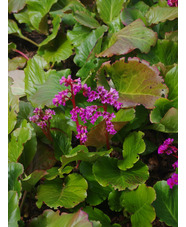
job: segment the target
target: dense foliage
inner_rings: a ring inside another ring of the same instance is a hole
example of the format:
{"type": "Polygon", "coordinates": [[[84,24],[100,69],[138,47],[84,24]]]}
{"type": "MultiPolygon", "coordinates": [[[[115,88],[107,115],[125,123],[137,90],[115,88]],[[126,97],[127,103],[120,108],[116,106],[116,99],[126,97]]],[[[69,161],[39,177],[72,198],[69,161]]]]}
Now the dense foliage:
{"type": "Polygon", "coordinates": [[[8,82],[9,86],[8,111],[9,122],[8,129],[8,181],[8,223],[9,227],[23,226],[38,227],[55,227],[60,226],[93,227],[126,226],[139,227],[162,226],[178,227],[178,151],[177,147],[178,115],[178,1],[154,0],[143,1],[127,0],[9,0],[8,6],[9,16],[8,26],[9,40],[8,48],[9,54],[9,73],[8,82]]]}

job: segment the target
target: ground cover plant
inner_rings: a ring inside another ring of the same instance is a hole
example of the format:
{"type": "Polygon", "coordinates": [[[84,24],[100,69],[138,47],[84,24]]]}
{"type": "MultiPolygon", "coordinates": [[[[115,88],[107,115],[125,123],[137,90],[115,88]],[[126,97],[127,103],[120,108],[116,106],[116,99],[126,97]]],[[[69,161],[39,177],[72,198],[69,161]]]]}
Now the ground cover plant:
{"type": "Polygon", "coordinates": [[[150,0],[146,1],[124,0],[9,0],[8,7],[9,16],[8,23],[9,42],[8,77],[8,115],[9,119],[8,132],[8,222],[8,226],[51,227],[63,226],[68,227],[111,227],[123,227],[178,226],[178,117],[178,0],[150,0]]]}

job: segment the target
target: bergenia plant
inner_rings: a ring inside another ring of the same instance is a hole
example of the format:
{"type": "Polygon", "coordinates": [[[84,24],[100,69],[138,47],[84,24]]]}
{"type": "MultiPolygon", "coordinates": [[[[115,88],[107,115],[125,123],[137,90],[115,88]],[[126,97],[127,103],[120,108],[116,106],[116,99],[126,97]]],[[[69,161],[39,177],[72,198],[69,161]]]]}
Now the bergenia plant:
{"type": "Polygon", "coordinates": [[[8,226],[49,227],[63,226],[100,227],[137,227],[178,226],[178,84],[178,0],[172,0],[64,0],[21,0],[9,0],[8,5],[8,32],[9,36],[8,53],[8,114],[9,118],[8,131],[8,226]]]}

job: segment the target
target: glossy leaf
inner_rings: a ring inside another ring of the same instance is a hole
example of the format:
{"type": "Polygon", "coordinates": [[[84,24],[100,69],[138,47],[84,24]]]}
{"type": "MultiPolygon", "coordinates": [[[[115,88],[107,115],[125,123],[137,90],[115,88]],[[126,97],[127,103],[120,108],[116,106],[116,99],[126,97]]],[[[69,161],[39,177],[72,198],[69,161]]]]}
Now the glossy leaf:
{"type": "Polygon", "coordinates": [[[109,42],[109,47],[105,50],[96,56],[101,57],[110,57],[114,55],[121,55],[126,54],[132,51],[137,48],[141,50],[140,51],[144,53],[148,53],[152,45],[153,47],[156,43],[157,38],[157,34],[150,29],[145,27],[145,25],[141,19],[137,19],[129,25],[125,27],[115,34],[114,33],[109,42]]]}
{"type": "Polygon", "coordinates": [[[13,80],[13,85],[12,83],[11,88],[13,95],[16,95],[20,97],[25,96],[25,85],[24,81],[25,75],[23,70],[13,70],[15,71],[10,71],[8,74],[8,76],[12,78],[13,80]]]}
{"type": "Polygon", "coordinates": [[[38,142],[37,147],[37,151],[33,159],[32,164],[28,167],[27,171],[29,175],[31,173],[35,170],[46,170],[51,168],[55,165],[57,160],[55,158],[54,154],[53,149],[45,144],[38,142]]]}
{"type": "MultiPolygon", "coordinates": [[[[15,43],[11,42],[9,43],[8,44],[8,53],[9,53],[13,50],[17,48],[15,47],[17,47],[15,43]]],[[[9,66],[8,65],[8,67],[9,67],[9,66]]],[[[9,69],[9,71],[10,71],[10,70],[9,69]]]]}
{"type": "Polygon", "coordinates": [[[163,83],[163,79],[159,76],[159,72],[157,68],[149,65],[149,63],[145,61],[141,61],[137,58],[129,58],[127,63],[125,62],[125,58],[122,58],[118,61],[117,61],[111,65],[110,62],[105,62],[97,74],[101,77],[105,77],[104,72],[106,72],[111,78],[117,91],[119,92],[119,101],[123,102],[123,107],[133,107],[140,104],[144,105],[145,107],[149,109],[153,108],[156,100],[161,97],[162,94],[164,94],[166,98],[168,90],[167,87],[163,83]]]}
{"type": "Polygon", "coordinates": [[[60,215],[59,216],[59,211],[55,212],[52,210],[45,210],[44,213],[36,218],[32,219],[31,223],[30,223],[29,227],[36,227],[40,226],[45,227],[52,227],[61,226],[68,227],[66,226],[77,227],[92,227],[92,223],[88,220],[88,216],[84,211],[80,210],[75,213],[65,213],[65,212],[60,215]]]}
{"type": "MultiPolygon", "coordinates": [[[[105,121],[101,121],[101,122],[90,130],[90,132],[88,132],[88,137],[86,142],[85,143],[86,146],[93,146],[97,148],[100,148],[106,144],[106,130],[105,121]]],[[[123,128],[126,124],[134,118],[134,109],[129,109],[127,110],[120,110],[120,111],[116,113],[116,118],[113,118],[112,122],[116,131],[118,131],[123,128]]],[[[114,136],[109,134],[109,139],[110,139],[114,136]]]]}
{"type": "Polygon", "coordinates": [[[32,172],[32,173],[22,180],[22,184],[23,190],[30,191],[31,191],[31,190],[41,178],[48,174],[45,170],[36,170],[32,172]]]}
{"type": "Polygon", "coordinates": [[[178,8],[176,7],[163,7],[158,6],[154,7],[151,7],[149,11],[147,12],[145,16],[146,16],[147,20],[149,25],[153,24],[157,24],[161,22],[165,22],[167,20],[173,20],[178,17],[178,8]]]}
{"type": "Polygon", "coordinates": [[[15,34],[21,37],[23,36],[20,29],[18,28],[17,23],[13,20],[9,19],[8,22],[8,34],[15,34]]]}
{"type": "Polygon", "coordinates": [[[44,70],[44,69],[47,65],[47,62],[42,58],[36,55],[34,57],[27,62],[27,66],[24,70],[25,74],[25,91],[28,97],[32,96],[36,91],[37,90],[37,86],[43,84],[46,80],[48,76],[48,75],[44,70]]]}
{"type": "MultiPolygon", "coordinates": [[[[62,155],[61,160],[62,164],[62,168],[68,164],[68,163],[79,160],[84,161],[92,162],[93,161],[97,160],[98,158],[107,154],[110,154],[112,150],[96,152],[87,152],[87,148],[85,146],[81,145],[80,145],[75,148],[77,151],[74,153],[67,155],[62,155]]],[[[73,153],[73,150],[72,151],[73,153]]]]}
{"type": "Polygon", "coordinates": [[[95,30],[92,31],[84,40],[84,42],[81,42],[81,45],[77,47],[76,46],[75,52],[76,50],[76,55],[74,58],[74,62],[80,67],[81,67],[89,60],[93,58],[95,58],[95,54],[100,52],[101,48],[101,43],[102,39],[101,39],[106,31],[107,31],[107,27],[104,25],[100,27],[99,27],[95,30]]]}
{"type": "Polygon", "coordinates": [[[111,210],[116,212],[120,212],[122,209],[122,207],[120,203],[120,199],[122,192],[117,190],[113,190],[112,193],[111,191],[108,197],[108,203],[111,210]]]}
{"type": "Polygon", "coordinates": [[[102,20],[106,23],[107,23],[111,22],[114,18],[118,16],[123,7],[123,2],[124,4],[125,0],[121,0],[117,1],[113,0],[98,0],[96,1],[97,7],[97,9],[100,16],[102,20]]]}
{"type": "Polygon", "coordinates": [[[118,166],[121,170],[125,170],[130,168],[134,166],[134,165],[139,159],[139,154],[143,153],[145,150],[145,144],[142,138],[144,134],[144,133],[140,132],[134,132],[130,134],[126,137],[124,142],[123,145],[123,150],[122,154],[123,156],[123,160],[119,160],[118,162],[118,166]]]}
{"type": "Polygon", "coordinates": [[[101,25],[98,22],[98,21],[88,14],[84,12],[81,12],[77,11],[74,13],[74,17],[76,20],[78,22],[84,26],[94,29],[95,28],[97,28],[101,25]]]}
{"type": "Polygon", "coordinates": [[[65,60],[71,56],[72,52],[72,46],[70,42],[63,33],[59,32],[55,39],[51,40],[48,44],[40,47],[38,51],[38,54],[43,56],[42,57],[48,62],[53,62],[51,63],[59,62],[65,60]]]}
{"type": "Polygon", "coordinates": [[[47,38],[42,41],[39,45],[39,47],[43,46],[47,44],[57,36],[58,31],[60,27],[61,18],[59,16],[55,16],[52,21],[53,29],[51,34],[47,36],[47,38]]]}
{"type": "Polygon", "coordinates": [[[121,13],[121,17],[122,23],[126,26],[133,22],[134,21],[139,18],[143,21],[146,26],[147,24],[146,19],[142,12],[138,9],[134,8],[125,8],[121,13]]]}
{"type": "Polygon", "coordinates": [[[85,199],[87,195],[86,191],[88,187],[86,180],[80,175],[78,174],[71,174],[69,175],[68,175],[64,182],[60,179],[56,179],[51,181],[45,181],[45,183],[44,184],[39,186],[38,188],[38,192],[37,197],[38,198],[37,205],[40,209],[41,206],[44,201],[49,207],[54,208],[56,209],[58,206],[68,208],[72,208],[81,202],[85,199]]]}
{"type": "Polygon", "coordinates": [[[85,27],[81,25],[76,24],[73,28],[72,30],[68,30],[67,33],[67,37],[75,47],[80,46],[82,43],[84,41],[91,31],[91,29],[87,27],[85,27]]]}
{"type": "Polygon", "coordinates": [[[13,79],[9,78],[8,95],[8,133],[9,133],[13,130],[17,120],[16,121],[17,117],[17,113],[19,112],[19,98],[18,96],[14,96],[12,93],[11,86],[13,82],[13,79]]]}
{"type": "Polygon", "coordinates": [[[18,227],[18,223],[17,223],[20,219],[20,213],[19,204],[18,206],[19,202],[18,196],[16,192],[17,191],[9,191],[8,194],[8,226],[11,227],[18,227]]]}
{"type": "Polygon", "coordinates": [[[8,164],[8,191],[13,190],[11,191],[16,191],[18,195],[19,199],[21,195],[21,183],[18,179],[18,178],[23,172],[23,167],[20,163],[16,163],[12,162],[8,164]]]}
{"type": "Polygon", "coordinates": [[[157,43],[157,45],[151,49],[151,50],[147,55],[139,53],[138,56],[141,59],[143,59],[151,63],[152,64],[156,64],[160,62],[167,66],[168,65],[173,65],[173,64],[178,62],[178,46],[177,42],[175,42],[167,40],[158,40],[157,43]]]}
{"type": "Polygon", "coordinates": [[[17,69],[22,68],[24,67],[26,63],[26,59],[23,57],[15,57],[11,59],[8,59],[8,71],[12,71],[17,69]]]}
{"type": "Polygon", "coordinates": [[[128,188],[131,190],[135,189],[138,185],[143,183],[147,180],[149,175],[148,171],[148,167],[140,161],[137,162],[134,166],[134,167],[125,171],[120,170],[117,166],[117,164],[118,160],[113,158],[105,157],[101,157],[103,158],[98,159],[93,166],[93,172],[95,176],[98,183],[105,187],[105,186],[112,185],[112,186],[115,190],[118,189],[119,191],[124,190],[128,188]]]}
{"type": "Polygon", "coordinates": [[[126,191],[122,192],[121,199],[120,197],[121,204],[124,208],[124,209],[130,213],[132,213],[131,218],[132,226],[135,227],[143,226],[150,227],[152,226],[151,222],[155,219],[156,215],[154,209],[151,205],[151,203],[155,200],[156,196],[154,188],[148,187],[144,184],[141,184],[137,189],[133,191],[126,191]]]}
{"type": "Polygon", "coordinates": [[[70,71],[69,69],[65,69],[57,72],[54,70],[52,70],[48,73],[46,81],[42,84],[38,86],[37,85],[37,90],[32,96],[30,99],[34,107],[38,107],[39,106],[43,108],[45,105],[49,107],[53,107],[54,106],[52,101],[56,94],[61,91],[66,89],[67,88],[63,85],[60,85],[59,81],[63,75],[64,76],[70,75],[70,71]]]}
{"type": "Polygon", "coordinates": [[[168,72],[165,77],[165,82],[169,89],[168,99],[173,101],[174,102],[176,106],[174,107],[178,107],[178,66],[176,66],[169,71],[168,72]]]}
{"type": "Polygon", "coordinates": [[[177,227],[178,225],[178,188],[179,187],[175,186],[171,189],[170,188],[166,181],[158,181],[154,186],[154,188],[156,192],[156,199],[153,204],[153,205],[155,208],[156,213],[157,217],[159,217],[161,222],[162,221],[166,223],[166,224],[173,227],[177,227]]]}
{"type": "Polygon", "coordinates": [[[102,211],[99,209],[87,206],[88,207],[86,207],[82,210],[84,211],[88,214],[89,220],[94,221],[100,221],[102,225],[100,226],[105,227],[111,227],[112,225],[111,226],[111,221],[109,217],[102,211]]]}
{"type": "Polygon", "coordinates": [[[17,161],[21,154],[23,150],[23,147],[26,142],[31,139],[32,131],[31,133],[30,127],[30,123],[27,123],[27,125],[20,128],[18,128],[12,132],[11,137],[11,139],[8,145],[8,158],[9,162],[17,162],[17,161]]]}
{"type": "Polygon", "coordinates": [[[154,124],[151,126],[149,126],[149,129],[153,129],[161,132],[170,133],[177,133],[178,131],[178,110],[176,108],[172,107],[172,109],[171,107],[160,121],[158,124],[154,124]]]}
{"type": "Polygon", "coordinates": [[[86,202],[92,206],[96,206],[103,202],[107,198],[110,191],[111,191],[111,187],[102,187],[96,180],[94,174],[93,176],[92,167],[93,164],[89,162],[84,162],[84,161],[80,163],[80,168],[79,166],[80,172],[87,181],[88,183],[88,188],[87,193],[88,195],[86,199],[86,202]]]}
{"type": "Polygon", "coordinates": [[[8,3],[8,12],[11,13],[16,13],[22,9],[23,9],[26,4],[26,0],[18,0],[20,1],[14,0],[9,0],[8,3]]]}
{"type": "Polygon", "coordinates": [[[47,31],[45,27],[43,30],[42,24],[42,20],[49,11],[53,4],[57,2],[57,0],[45,0],[41,1],[35,0],[26,0],[28,10],[28,14],[30,19],[30,21],[35,29],[40,31],[46,34],[47,34],[47,31]]]}

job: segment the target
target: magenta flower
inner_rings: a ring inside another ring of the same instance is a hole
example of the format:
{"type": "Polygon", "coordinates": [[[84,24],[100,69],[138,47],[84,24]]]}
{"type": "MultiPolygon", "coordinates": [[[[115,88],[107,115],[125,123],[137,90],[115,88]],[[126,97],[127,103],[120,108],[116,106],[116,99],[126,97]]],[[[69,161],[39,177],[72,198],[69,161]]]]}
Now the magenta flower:
{"type": "Polygon", "coordinates": [[[172,144],[174,140],[174,139],[169,138],[165,140],[162,146],[161,144],[158,149],[158,154],[164,154],[164,153],[168,155],[172,154],[173,153],[177,153],[177,149],[174,145],[173,147],[172,144]]]}
{"type": "Polygon", "coordinates": [[[170,177],[167,181],[167,183],[171,189],[172,189],[174,185],[178,185],[178,174],[174,173],[173,173],[171,177],[171,179],[170,177]]]}
{"type": "Polygon", "coordinates": [[[168,0],[167,2],[170,7],[178,7],[178,0],[168,0]]]}
{"type": "Polygon", "coordinates": [[[174,163],[172,164],[174,165],[172,165],[174,169],[178,168],[178,160],[174,163]]]}

